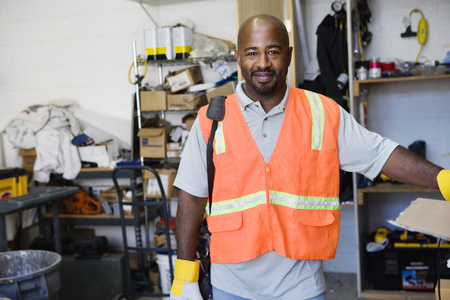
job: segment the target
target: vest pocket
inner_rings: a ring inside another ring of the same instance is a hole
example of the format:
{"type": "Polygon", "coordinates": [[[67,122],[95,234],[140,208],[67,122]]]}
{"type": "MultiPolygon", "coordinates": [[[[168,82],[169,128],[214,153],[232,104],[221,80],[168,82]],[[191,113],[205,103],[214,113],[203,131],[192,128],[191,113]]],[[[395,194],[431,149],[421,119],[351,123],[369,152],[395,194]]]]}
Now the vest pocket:
{"type": "Polygon", "coordinates": [[[324,259],[332,257],[335,246],[335,240],[337,240],[338,232],[334,232],[335,228],[339,229],[339,226],[336,227],[336,222],[338,222],[331,211],[321,210],[300,210],[295,212],[297,224],[294,235],[294,248],[299,257],[306,257],[310,259],[324,259]]]}
{"type": "Polygon", "coordinates": [[[300,210],[296,212],[297,218],[300,222],[301,223],[306,226],[326,226],[330,225],[335,222],[335,218],[334,216],[330,211],[326,210],[322,211],[312,210],[300,210]]]}
{"type": "Polygon", "coordinates": [[[242,226],[242,212],[236,212],[232,213],[221,215],[210,217],[209,218],[208,225],[208,229],[209,229],[211,233],[224,232],[237,230],[241,228],[242,226]]]}
{"type": "Polygon", "coordinates": [[[242,212],[235,212],[233,213],[210,217],[208,221],[208,228],[211,233],[211,242],[210,246],[211,260],[214,263],[229,263],[242,261],[241,255],[246,248],[246,231],[243,227],[243,216],[242,212]]]}
{"type": "Polygon", "coordinates": [[[223,196],[235,196],[239,191],[234,162],[233,155],[234,154],[230,151],[213,156],[215,157],[213,159],[216,171],[215,176],[213,194],[213,200],[215,197],[223,198],[223,196]]]}

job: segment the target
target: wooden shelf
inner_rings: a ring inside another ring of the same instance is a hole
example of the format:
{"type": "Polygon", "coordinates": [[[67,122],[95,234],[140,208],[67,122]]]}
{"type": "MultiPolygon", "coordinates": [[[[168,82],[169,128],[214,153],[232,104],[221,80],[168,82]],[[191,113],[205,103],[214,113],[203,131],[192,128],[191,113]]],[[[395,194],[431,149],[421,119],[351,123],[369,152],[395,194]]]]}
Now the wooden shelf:
{"type": "Polygon", "coordinates": [[[439,189],[433,189],[410,185],[397,183],[377,183],[372,187],[358,188],[357,193],[357,197],[358,205],[362,205],[364,202],[364,197],[366,194],[379,193],[434,193],[439,192],[439,189]]]}
{"type": "MultiPolygon", "coordinates": [[[[60,213],[59,215],[60,225],[71,225],[94,226],[121,226],[120,216],[108,215],[104,213],[98,214],[74,214],[60,213]]],[[[137,224],[137,222],[143,223],[145,219],[144,213],[140,212],[139,216],[139,220],[137,220],[131,215],[125,214],[125,225],[130,226],[137,224]]],[[[53,213],[46,213],[42,215],[41,220],[42,224],[51,224],[53,213]]],[[[148,218],[150,219],[156,217],[159,207],[151,207],[148,211],[148,218]]]]}
{"type": "Polygon", "coordinates": [[[360,95],[360,85],[370,84],[377,83],[401,82],[406,81],[410,81],[425,80],[436,79],[449,78],[450,80],[450,74],[446,74],[442,75],[438,75],[420,76],[406,76],[402,77],[384,78],[375,79],[359,80],[353,80],[353,93],[355,97],[359,97],[360,95]]]}
{"type": "Polygon", "coordinates": [[[397,291],[371,290],[363,290],[360,296],[364,299],[377,299],[402,300],[406,299],[411,300],[435,300],[435,292],[425,292],[403,291],[405,290],[397,291]]]}

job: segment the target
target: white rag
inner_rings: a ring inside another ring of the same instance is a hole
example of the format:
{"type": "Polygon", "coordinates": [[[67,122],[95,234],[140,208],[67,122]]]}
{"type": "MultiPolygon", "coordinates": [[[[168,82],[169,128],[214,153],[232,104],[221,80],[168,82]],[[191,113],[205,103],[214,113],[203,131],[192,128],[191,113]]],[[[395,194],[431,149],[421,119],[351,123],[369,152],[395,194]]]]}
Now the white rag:
{"type": "Polygon", "coordinates": [[[78,136],[81,132],[80,126],[71,112],[66,109],[52,105],[36,105],[30,107],[23,111],[14,119],[8,124],[5,130],[12,145],[19,148],[27,149],[36,148],[36,159],[34,167],[34,179],[39,182],[48,182],[52,173],[62,174],[64,179],[71,180],[76,178],[81,169],[81,163],[77,149],[71,142],[74,136],[78,136]]]}

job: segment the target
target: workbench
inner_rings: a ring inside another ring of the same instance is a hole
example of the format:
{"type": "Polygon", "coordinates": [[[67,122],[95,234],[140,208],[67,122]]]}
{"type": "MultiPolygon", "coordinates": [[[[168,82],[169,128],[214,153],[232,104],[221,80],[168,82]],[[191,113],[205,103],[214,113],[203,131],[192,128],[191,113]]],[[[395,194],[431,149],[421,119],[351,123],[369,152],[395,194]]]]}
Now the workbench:
{"type": "Polygon", "coordinates": [[[32,208],[47,204],[51,204],[52,205],[55,246],[56,252],[61,254],[61,241],[59,228],[60,226],[58,204],[57,200],[69,196],[73,195],[79,191],[79,187],[74,186],[54,187],[43,186],[41,187],[30,187],[28,194],[3,200],[0,201],[0,252],[7,251],[6,223],[5,219],[6,215],[26,209],[32,208]]]}

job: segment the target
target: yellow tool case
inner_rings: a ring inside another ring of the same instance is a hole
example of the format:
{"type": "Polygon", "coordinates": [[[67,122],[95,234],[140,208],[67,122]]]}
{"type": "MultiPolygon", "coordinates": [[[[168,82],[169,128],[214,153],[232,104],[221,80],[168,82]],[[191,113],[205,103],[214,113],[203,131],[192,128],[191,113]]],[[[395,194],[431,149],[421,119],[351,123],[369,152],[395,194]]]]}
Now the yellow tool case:
{"type": "Polygon", "coordinates": [[[27,194],[28,194],[28,189],[27,174],[25,169],[21,168],[11,168],[7,169],[0,169],[0,201],[13,197],[21,196],[27,194]]]}

